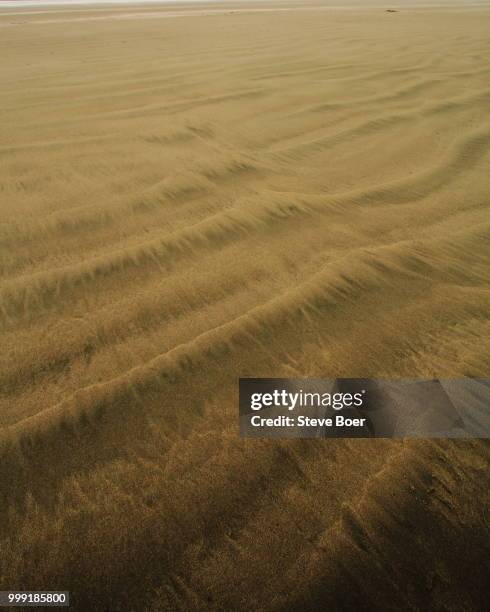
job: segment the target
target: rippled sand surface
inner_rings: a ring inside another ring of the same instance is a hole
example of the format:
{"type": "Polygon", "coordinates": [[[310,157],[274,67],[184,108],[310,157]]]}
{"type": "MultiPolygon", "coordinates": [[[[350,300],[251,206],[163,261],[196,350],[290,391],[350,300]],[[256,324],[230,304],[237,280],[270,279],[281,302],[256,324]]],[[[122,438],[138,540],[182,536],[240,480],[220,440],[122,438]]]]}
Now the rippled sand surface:
{"type": "Polygon", "coordinates": [[[490,8],[473,6],[338,8],[309,4],[222,5],[0,10],[0,180],[0,588],[71,589],[74,609],[223,610],[392,609],[484,609],[485,531],[484,511],[488,501],[488,445],[482,441],[367,440],[243,441],[237,437],[237,379],[241,376],[490,377],[490,212],[490,8]]]}

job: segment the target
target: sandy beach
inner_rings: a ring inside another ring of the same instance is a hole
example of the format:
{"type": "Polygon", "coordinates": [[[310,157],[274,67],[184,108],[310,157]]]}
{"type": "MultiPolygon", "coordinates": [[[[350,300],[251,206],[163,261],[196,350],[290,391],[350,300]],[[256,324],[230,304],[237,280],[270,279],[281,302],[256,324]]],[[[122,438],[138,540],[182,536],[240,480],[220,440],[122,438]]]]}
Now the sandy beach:
{"type": "Polygon", "coordinates": [[[207,4],[14,7],[0,2],[0,201],[0,588],[71,590],[74,610],[364,610],[413,609],[484,610],[485,507],[488,502],[488,445],[485,441],[375,440],[240,441],[237,431],[237,379],[245,376],[415,378],[490,377],[490,61],[490,4],[448,2],[420,4],[249,2],[207,4]]]}

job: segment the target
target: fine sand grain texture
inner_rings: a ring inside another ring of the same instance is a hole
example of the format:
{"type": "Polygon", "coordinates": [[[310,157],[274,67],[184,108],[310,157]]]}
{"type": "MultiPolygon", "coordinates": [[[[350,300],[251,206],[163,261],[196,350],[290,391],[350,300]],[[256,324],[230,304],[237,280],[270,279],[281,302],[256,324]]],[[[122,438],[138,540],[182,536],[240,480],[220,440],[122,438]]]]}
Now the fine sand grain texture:
{"type": "Polygon", "coordinates": [[[0,589],[70,590],[74,610],[419,610],[478,611],[486,608],[488,472],[488,445],[485,441],[365,440],[246,441],[238,439],[238,376],[402,377],[490,377],[490,6],[450,2],[432,7],[404,4],[334,8],[315,3],[238,3],[229,4],[0,9],[0,589]]]}

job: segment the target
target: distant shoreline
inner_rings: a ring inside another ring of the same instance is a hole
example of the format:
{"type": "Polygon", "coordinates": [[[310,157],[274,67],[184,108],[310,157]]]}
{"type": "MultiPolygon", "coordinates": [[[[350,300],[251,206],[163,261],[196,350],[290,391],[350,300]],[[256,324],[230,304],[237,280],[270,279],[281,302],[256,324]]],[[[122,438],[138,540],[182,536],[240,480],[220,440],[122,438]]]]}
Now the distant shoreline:
{"type": "MultiPolygon", "coordinates": [[[[297,5],[301,3],[294,0],[0,0],[0,12],[4,9],[74,7],[107,7],[119,5],[148,5],[198,5],[226,4],[243,6],[260,4],[267,5],[297,5]]],[[[331,0],[331,3],[314,0],[304,4],[303,9],[351,9],[386,8],[395,7],[407,10],[425,8],[482,8],[490,6],[490,0],[479,0],[468,2],[457,0],[438,0],[419,1],[408,5],[402,0],[368,0],[364,2],[357,0],[331,0]]]]}
{"type": "MultiPolygon", "coordinates": [[[[270,4],[277,4],[294,5],[299,3],[292,0],[0,0],[0,8],[14,8],[70,6],[115,5],[149,5],[159,4],[166,5],[185,4],[189,5],[198,4],[241,4],[245,5],[270,4]]],[[[467,2],[460,0],[427,0],[416,0],[408,6],[401,0],[396,0],[392,3],[388,0],[367,0],[363,2],[346,0],[344,4],[341,0],[332,0],[331,4],[327,2],[319,2],[314,0],[303,8],[356,8],[383,7],[393,7],[409,9],[414,8],[456,7],[465,8],[490,6],[490,1],[486,0],[467,2]]]]}

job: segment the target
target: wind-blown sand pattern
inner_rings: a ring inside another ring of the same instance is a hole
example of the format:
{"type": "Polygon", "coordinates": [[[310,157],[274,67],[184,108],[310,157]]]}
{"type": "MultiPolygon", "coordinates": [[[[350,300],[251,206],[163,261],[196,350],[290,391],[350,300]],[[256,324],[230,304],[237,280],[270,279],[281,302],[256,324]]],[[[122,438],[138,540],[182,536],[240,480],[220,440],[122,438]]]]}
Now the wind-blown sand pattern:
{"type": "Polygon", "coordinates": [[[0,270],[0,589],[70,589],[73,608],[81,610],[484,610],[487,567],[488,444],[483,441],[303,440],[239,440],[237,382],[239,376],[402,377],[490,377],[490,215],[490,8],[452,4],[446,8],[388,7],[329,8],[324,5],[239,3],[231,5],[0,10],[0,270]]]}

